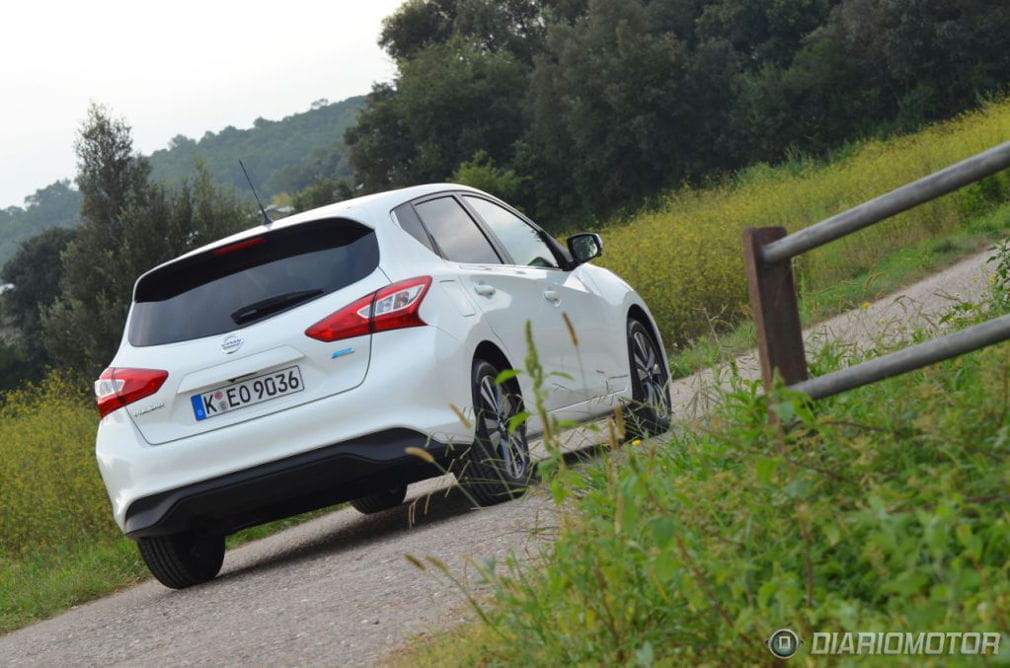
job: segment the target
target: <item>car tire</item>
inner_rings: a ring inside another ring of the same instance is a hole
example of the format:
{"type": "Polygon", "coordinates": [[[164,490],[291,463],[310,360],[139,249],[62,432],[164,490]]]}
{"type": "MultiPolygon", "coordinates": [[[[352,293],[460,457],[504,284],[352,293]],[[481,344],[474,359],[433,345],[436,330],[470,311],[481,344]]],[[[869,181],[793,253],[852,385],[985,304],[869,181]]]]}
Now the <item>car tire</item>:
{"type": "Polygon", "coordinates": [[[672,410],[669,389],[669,373],[658,345],[650,330],[638,320],[631,318],[627,324],[627,337],[632,389],[632,399],[625,423],[626,436],[631,438],[652,436],[666,431],[670,428],[672,410]]]}
{"type": "Polygon", "coordinates": [[[175,589],[182,589],[211,580],[218,574],[222,565],[225,549],[225,539],[223,535],[198,536],[190,532],[137,539],[138,549],[146,565],[155,578],[168,587],[175,589]]]}
{"type": "Polygon", "coordinates": [[[399,505],[405,500],[407,489],[407,485],[402,485],[398,487],[357,498],[351,500],[350,503],[355,509],[364,514],[373,514],[399,505]]]}
{"type": "Polygon", "coordinates": [[[526,435],[525,420],[509,432],[507,422],[524,410],[521,393],[514,379],[502,384],[495,382],[502,369],[485,360],[476,359],[472,367],[472,392],[475,421],[475,439],[465,463],[461,483],[472,499],[480,506],[488,506],[519,497],[525,492],[530,482],[532,467],[526,435]]]}

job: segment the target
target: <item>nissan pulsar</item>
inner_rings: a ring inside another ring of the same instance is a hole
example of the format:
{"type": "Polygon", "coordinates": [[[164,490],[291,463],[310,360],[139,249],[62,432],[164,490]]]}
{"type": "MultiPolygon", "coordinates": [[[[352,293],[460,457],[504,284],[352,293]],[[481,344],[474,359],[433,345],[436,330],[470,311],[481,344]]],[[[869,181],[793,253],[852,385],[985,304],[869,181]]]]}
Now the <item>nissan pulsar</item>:
{"type": "Polygon", "coordinates": [[[408,484],[452,471],[475,504],[486,505],[516,497],[528,487],[533,469],[528,442],[543,431],[526,362],[531,342],[543,371],[542,406],[549,420],[588,422],[624,409],[627,424],[643,434],[663,432],[671,419],[667,362],[658,329],[642,297],[614,273],[591,263],[604,248],[597,234],[575,234],[563,246],[516,209],[476,188],[438,183],[365,196],[290,216],[202,247],[148,271],[137,280],[120,348],[95,384],[100,420],[95,451],[117,523],[136,544],[151,573],[167,587],[182,588],[213,579],[222,567],[226,535],[249,526],[347,501],[361,512],[374,513],[403,503],[408,484]]]}

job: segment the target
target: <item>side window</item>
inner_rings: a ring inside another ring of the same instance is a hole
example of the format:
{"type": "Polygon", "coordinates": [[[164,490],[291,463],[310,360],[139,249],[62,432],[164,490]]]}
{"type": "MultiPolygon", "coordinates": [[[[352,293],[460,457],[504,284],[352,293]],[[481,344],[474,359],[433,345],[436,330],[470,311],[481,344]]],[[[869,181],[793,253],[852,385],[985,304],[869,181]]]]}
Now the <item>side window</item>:
{"type": "Polygon", "coordinates": [[[395,208],[393,212],[399,225],[420,243],[433,252],[436,252],[416,213],[411,205],[408,203],[395,208]]]}
{"type": "Polygon", "coordinates": [[[457,262],[485,264],[490,263],[501,265],[501,261],[488,240],[459,203],[453,197],[442,197],[414,205],[416,211],[446,259],[457,262]]]}
{"type": "Polygon", "coordinates": [[[558,263],[553,253],[538,231],[513,213],[494,203],[478,197],[464,196],[465,200],[478,214],[490,228],[517,264],[541,267],[558,268],[558,263]]]}

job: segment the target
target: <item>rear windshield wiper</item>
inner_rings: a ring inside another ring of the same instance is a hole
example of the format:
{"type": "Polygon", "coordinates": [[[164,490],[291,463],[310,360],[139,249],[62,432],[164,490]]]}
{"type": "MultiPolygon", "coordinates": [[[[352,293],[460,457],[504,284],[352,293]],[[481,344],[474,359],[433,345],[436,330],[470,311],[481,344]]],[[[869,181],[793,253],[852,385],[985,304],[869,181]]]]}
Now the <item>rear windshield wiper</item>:
{"type": "Polygon", "coordinates": [[[323,289],[312,289],[285,293],[267,298],[242,307],[230,314],[231,319],[237,324],[243,324],[281,310],[323,294],[323,289]]]}

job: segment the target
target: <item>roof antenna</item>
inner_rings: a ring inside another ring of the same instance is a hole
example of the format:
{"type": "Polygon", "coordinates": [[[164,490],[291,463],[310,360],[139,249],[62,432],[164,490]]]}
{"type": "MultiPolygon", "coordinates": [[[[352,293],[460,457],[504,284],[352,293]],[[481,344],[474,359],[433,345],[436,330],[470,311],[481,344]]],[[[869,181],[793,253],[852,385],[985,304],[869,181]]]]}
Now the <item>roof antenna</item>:
{"type": "Polygon", "coordinates": [[[260,200],[249,175],[242,161],[238,160],[240,166],[244,174],[265,221],[265,225],[270,226],[274,221],[270,219],[260,200]]]}

